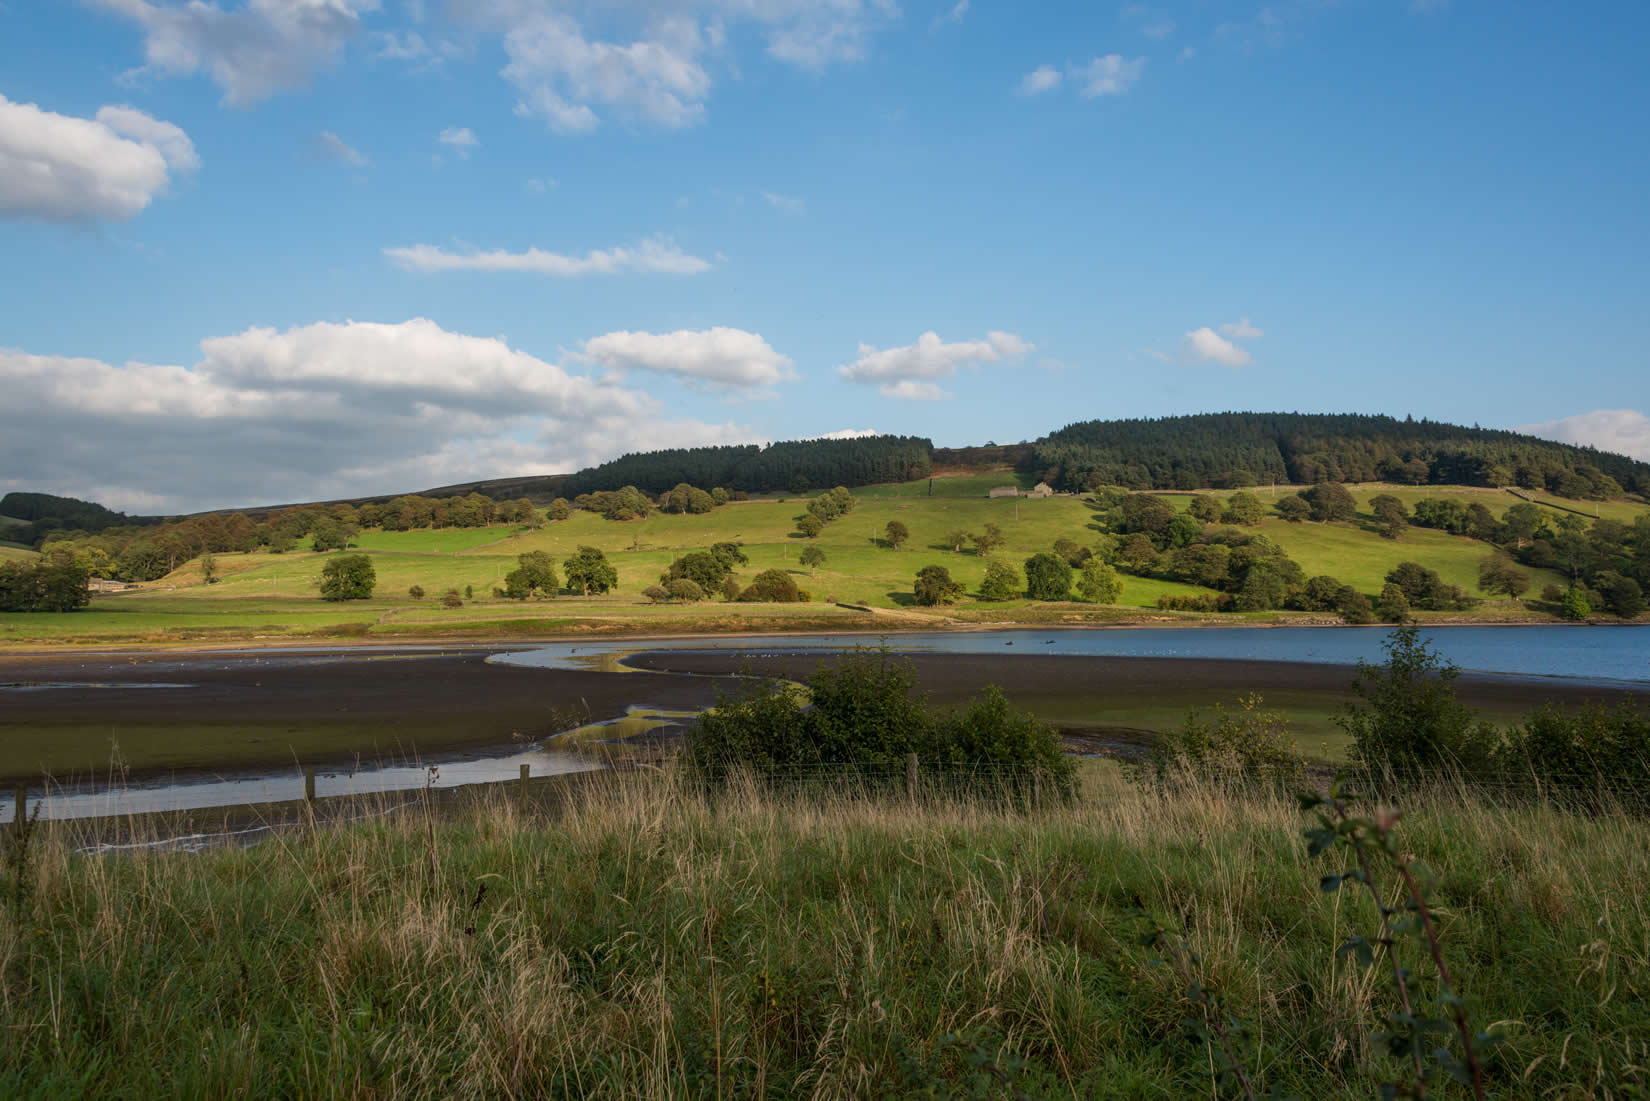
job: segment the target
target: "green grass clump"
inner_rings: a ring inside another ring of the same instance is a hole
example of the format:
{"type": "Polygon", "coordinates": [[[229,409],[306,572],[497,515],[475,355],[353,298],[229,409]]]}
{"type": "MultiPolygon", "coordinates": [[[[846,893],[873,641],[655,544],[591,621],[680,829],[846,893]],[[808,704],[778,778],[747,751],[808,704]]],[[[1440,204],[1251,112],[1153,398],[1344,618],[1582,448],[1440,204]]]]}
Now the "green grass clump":
{"type": "MultiPolygon", "coordinates": [[[[708,806],[661,774],[621,774],[591,786],[555,821],[523,819],[506,798],[437,823],[411,813],[200,854],[81,855],[72,827],[42,825],[27,899],[0,924],[0,1096],[146,1097],[873,1096],[1212,1096],[1210,1052],[1184,1037],[1185,983],[1140,943],[1137,901],[1196,952],[1197,976],[1246,1027],[1245,1070],[1260,1088],[1307,1097],[1372,1097],[1404,1071],[1378,1041],[1390,995],[1378,978],[1335,950],[1370,925],[1374,906],[1357,892],[1322,893],[1318,877],[1343,870],[1327,856],[1309,859],[1294,801],[1201,788],[1164,799],[1097,770],[1080,802],[1021,815],[990,802],[866,801],[848,793],[811,800],[771,800],[751,789],[708,806]]],[[[1505,809],[1443,795],[1418,802],[1404,821],[1404,844],[1438,873],[1433,899],[1453,980],[1476,1027],[1497,1023],[1505,1040],[1484,1058],[1490,1097],[1633,1096],[1645,1089],[1643,1038],[1650,1034],[1650,825],[1611,813],[1585,817],[1542,806],[1505,809]]],[[[1418,952],[1403,962],[1429,988],[1431,962],[1418,952]]]]}

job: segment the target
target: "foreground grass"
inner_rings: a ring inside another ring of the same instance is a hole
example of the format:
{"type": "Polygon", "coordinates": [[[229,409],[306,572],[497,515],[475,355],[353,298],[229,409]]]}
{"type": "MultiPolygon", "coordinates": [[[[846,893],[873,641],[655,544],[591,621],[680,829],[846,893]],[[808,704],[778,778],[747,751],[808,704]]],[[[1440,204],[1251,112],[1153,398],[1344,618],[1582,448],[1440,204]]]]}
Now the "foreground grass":
{"type": "MultiPolygon", "coordinates": [[[[503,799],[437,823],[410,814],[199,855],[75,855],[71,829],[41,827],[34,895],[0,929],[0,1093],[8,1097],[150,1096],[277,1097],[755,1096],[1008,1095],[980,1062],[1006,1069],[1027,1096],[1211,1097],[1208,1053],[1181,1036],[1182,984],[1139,946],[1135,897],[1193,945],[1203,972],[1258,1040],[1245,1062],[1254,1078],[1305,1097],[1372,1097],[1396,1070],[1374,1038],[1390,1005],[1384,984],[1334,953],[1348,933],[1370,929],[1367,900],[1318,892],[1319,862],[1307,859],[1293,803],[1207,792],[1161,800],[1096,770],[1079,805],[1023,816],[984,804],[771,800],[746,790],[712,808],[657,774],[618,775],[578,796],[557,821],[523,820],[503,799]]],[[[1498,1022],[1508,1040],[1486,1063],[1492,1097],[1629,1097],[1645,1087],[1644,1039],[1650,1031],[1650,829],[1643,821],[1437,799],[1414,809],[1403,839],[1441,874],[1437,899],[1448,960],[1477,1026],[1498,1022]]],[[[1430,987],[1430,963],[1413,959],[1418,982],[1430,987]]]]}

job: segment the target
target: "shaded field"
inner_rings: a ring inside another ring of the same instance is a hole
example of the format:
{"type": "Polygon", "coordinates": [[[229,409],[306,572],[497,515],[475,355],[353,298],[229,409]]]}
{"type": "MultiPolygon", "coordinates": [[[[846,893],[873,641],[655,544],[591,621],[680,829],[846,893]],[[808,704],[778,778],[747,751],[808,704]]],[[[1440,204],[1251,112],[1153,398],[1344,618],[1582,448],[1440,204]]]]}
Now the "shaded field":
{"type": "MultiPolygon", "coordinates": [[[[657,773],[608,776],[564,801],[560,816],[522,815],[510,798],[479,800],[443,816],[393,815],[342,828],[295,831],[253,848],[115,859],[76,854],[77,828],[47,825],[35,845],[33,891],[0,922],[0,1094],[7,1096],[484,1098],[510,1096],[1079,1096],[1164,1099],[1214,1095],[1208,1049],[1183,1035],[1186,983],[1140,944],[1137,902],[1197,952],[1197,981],[1217,991],[1251,1038],[1240,1059],[1261,1090],[1314,1098],[1369,1098],[1404,1070],[1378,1039],[1393,1002],[1386,986],[1333,951],[1375,921],[1367,897],[1318,889],[1340,863],[1308,856],[1293,801],[1204,789],[1163,797],[1120,782],[1114,768],[1090,767],[1077,803],[1020,813],[993,801],[867,800],[849,788],[803,800],[743,791],[711,805],[657,773]]],[[[1643,1037],[1649,1034],[1650,825],[1616,813],[1582,817],[1544,806],[1500,808],[1444,790],[1406,799],[1402,844],[1436,870],[1444,952],[1475,1028],[1494,1023],[1506,1041],[1485,1057],[1490,1097],[1627,1097],[1644,1091],[1643,1037]]],[[[1432,963],[1405,955],[1419,990],[1435,989],[1432,963]]],[[[1431,1096],[1463,1096],[1446,1080],[1431,1096]]]]}

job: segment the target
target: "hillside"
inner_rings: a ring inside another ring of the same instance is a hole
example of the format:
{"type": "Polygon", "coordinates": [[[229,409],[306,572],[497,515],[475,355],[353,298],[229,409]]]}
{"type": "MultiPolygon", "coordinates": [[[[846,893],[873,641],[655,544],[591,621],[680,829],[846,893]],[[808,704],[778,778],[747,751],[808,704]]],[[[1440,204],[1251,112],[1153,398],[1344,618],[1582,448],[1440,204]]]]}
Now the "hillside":
{"type": "Polygon", "coordinates": [[[1650,465],[1621,455],[1549,441],[1509,431],[1466,427],[1439,422],[1357,414],[1220,413],[1162,418],[1076,422],[1037,441],[1031,461],[1038,473],[1060,488],[1078,491],[1111,484],[1134,489],[1185,489],[1294,483],[1387,481],[1415,485],[1461,484],[1546,490],[1571,499],[1608,499],[1626,492],[1650,493],[1650,465]]]}
{"type": "MultiPolygon", "coordinates": [[[[979,622],[1082,622],[1174,617],[1155,608],[1160,596],[1218,595],[1192,584],[1126,573],[1117,605],[1043,604],[1022,599],[987,603],[975,599],[988,562],[970,549],[953,551],[947,533],[998,524],[1008,541],[994,556],[1016,565],[1064,539],[1083,547],[1104,543],[1095,504],[1077,496],[989,500],[984,489],[1014,476],[1002,472],[934,478],[932,497],[928,479],[869,488],[851,513],[827,525],[811,543],[794,531],[803,501],[767,499],[730,503],[703,515],[654,512],[643,519],[618,523],[582,509],[536,529],[516,523],[474,528],[367,529],[354,537],[354,546],[373,556],[379,583],[372,600],[330,604],[318,599],[320,573],[329,556],[309,552],[307,536],[290,552],[217,553],[218,583],[206,585],[196,559],[135,592],[94,597],[91,609],[73,614],[0,614],[0,642],[271,636],[348,631],[388,637],[455,632],[486,637],[579,630],[736,630],[858,626],[874,630],[979,622]],[[736,572],[742,584],[769,567],[788,571],[815,599],[807,604],[651,604],[641,594],[678,555],[722,541],[739,542],[750,561],[736,572]],[[603,549],[618,571],[618,586],[610,595],[520,601],[491,596],[524,552],[543,551],[560,560],[586,545],[603,549]],[[914,607],[911,586],[919,568],[943,564],[971,595],[956,606],[914,607]],[[898,551],[879,543],[889,520],[906,524],[911,539],[898,551]],[[459,609],[442,608],[437,598],[449,588],[471,593],[459,609]],[[809,544],[825,554],[824,563],[809,571],[797,558],[809,544]],[[407,594],[416,584],[428,594],[420,601],[407,594]],[[875,609],[864,614],[828,602],[875,609]]],[[[1349,522],[1293,524],[1270,512],[1248,531],[1285,551],[1307,576],[1329,575],[1374,599],[1398,562],[1413,561],[1475,595],[1479,565],[1496,548],[1471,537],[1411,526],[1395,541],[1376,533],[1369,501],[1384,492],[1412,503],[1428,495],[1484,504],[1497,516],[1521,502],[1511,492],[1484,488],[1371,486],[1353,491],[1360,514],[1349,522]]],[[[1541,606],[1494,598],[1469,613],[1479,619],[1547,617],[1541,606]]],[[[1625,500],[1596,506],[1609,519],[1630,529],[1650,508],[1625,500]]],[[[1553,568],[1523,567],[1531,580],[1530,598],[1568,579],[1553,568]]],[[[1165,493],[1161,498],[1183,513],[1193,495],[1165,493]]],[[[1263,612],[1250,618],[1285,619],[1300,613],[1263,612]]],[[[1421,612],[1423,618],[1451,618],[1459,613],[1421,612]]],[[[1224,614],[1216,622],[1243,622],[1244,615],[1224,614]]]]}

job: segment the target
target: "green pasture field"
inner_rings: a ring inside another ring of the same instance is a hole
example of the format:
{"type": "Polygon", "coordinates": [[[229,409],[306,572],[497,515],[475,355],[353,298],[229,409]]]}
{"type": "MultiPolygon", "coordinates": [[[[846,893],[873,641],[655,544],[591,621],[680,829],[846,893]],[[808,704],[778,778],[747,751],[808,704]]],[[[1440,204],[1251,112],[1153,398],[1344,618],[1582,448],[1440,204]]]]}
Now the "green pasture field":
{"type": "Polygon", "coordinates": [[[495,526],[484,528],[393,531],[370,530],[362,532],[356,539],[352,549],[372,550],[432,554],[448,554],[471,550],[510,537],[522,529],[515,526],[495,526]]]}
{"type": "Polygon", "coordinates": [[[26,561],[31,560],[37,556],[35,551],[18,545],[0,543],[0,561],[26,561]]]}
{"type": "MultiPolygon", "coordinates": [[[[991,489],[1006,486],[1015,486],[1023,490],[1030,490],[1038,481],[1037,476],[1006,469],[981,473],[937,473],[932,480],[932,497],[976,497],[985,498],[991,489]]],[[[930,479],[925,478],[909,482],[863,487],[853,491],[856,496],[864,498],[917,497],[930,496],[930,479]]]]}
{"type": "MultiPolygon", "coordinates": [[[[927,480],[861,491],[859,505],[813,541],[828,559],[813,572],[798,564],[805,540],[793,530],[806,498],[737,501],[704,515],[654,514],[642,520],[619,524],[582,511],[536,530],[501,526],[485,529],[363,533],[361,550],[372,556],[379,580],[372,600],[334,605],[319,601],[319,582],[327,556],[306,551],[215,555],[219,582],[203,585],[198,559],[137,592],[95,596],[89,611],[58,614],[0,613],[0,646],[121,639],[139,641],[336,632],[347,625],[374,634],[460,633],[473,637],[491,625],[590,620],[640,631],[659,621],[726,631],[754,616],[788,621],[836,616],[829,603],[855,604],[905,616],[898,626],[1028,621],[1067,623],[1137,617],[1162,595],[1206,592],[1193,586],[1126,576],[1118,606],[1048,605],[1019,600],[987,605],[970,600],[949,608],[917,609],[911,594],[915,573],[926,565],[943,565],[973,593],[982,581],[987,561],[970,551],[954,552],[944,537],[953,529],[975,532],[995,522],[1008,539],[997,555],[1017,565],[1064,537],[1084,544],[1097,536],[1093,507],[1078,497],[991,499],[984,497],[875,496],[875,490],[926,490],[927,480]],[[814,600],[798,610],[760,612],[716,600],[695,606],[651,606],[640,595],[678,555],[723,541],[741,543],[751,563],[736,575],[745,582],[765,568],[788,569],[814,600]],[[583,544],[603,548],[619,573],[618,588],[607,596],[516,603],[491,597],[523,552],[542,550],[561,560],[583,544]],[[904,522],[912,537],[899,551],[882,544],[890,520],[904,522]],[[474,592],[461,609],[441,609],[437,602],[445,591],[474,592]],[[422,602],[407,595],[414,584],[425,590],[422,602]]],[[[1372,596],[1379,593],[1385,573],[1401,560],[1414,560],[1475,593],[1478,563],[1492,550],[1480,541],[1412,527],[1397,541],[1385,540],[1366,523],[1290,524],[1270,516],[1256,529],[1283,546],[1309,575],[1330,574],[1372,596]]],[[[1355,490],[1362,506],[1379,491],[1415,500],[1425,496],[1483,498],[1495,507],[1517,502],[1509,493],[1468,487],[1371,487],[1355,490]]],[[[1491,618],[1528,617],[1522,604],[1487,602],[1477,613],[1491,618]]],[[[1003,476],[991,474],[939,479],[935,482],[996,484],[1003,476]]],[[[1531,571],[1535,590],[1564,579],[1552,571],[1531,571]]],[[[1609,502],[1622,517],[1650,513],[1643,505],[1609,502]]],[[[1163,498],[1183,508],[1190,494],[1164,493],[1163,498]]]]}

